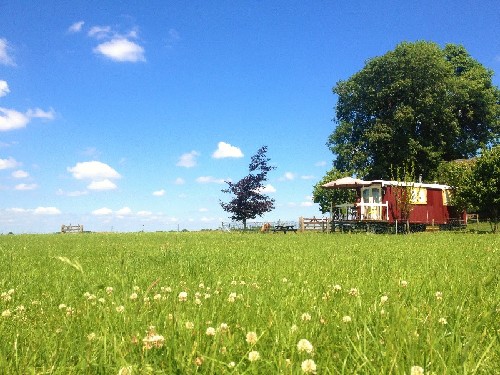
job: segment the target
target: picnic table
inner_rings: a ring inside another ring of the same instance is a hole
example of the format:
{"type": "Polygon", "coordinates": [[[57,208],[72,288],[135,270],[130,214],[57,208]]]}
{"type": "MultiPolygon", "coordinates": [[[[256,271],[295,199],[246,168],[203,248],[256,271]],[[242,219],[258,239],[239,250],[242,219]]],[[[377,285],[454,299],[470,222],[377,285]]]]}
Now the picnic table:
{"type": "Polygon", "coordinates": [[[297,230],[294,225],[275,225],[273,229],[274,234],[275,233],[281,231],[285,232],[283,233],[286,234],[287,232],[288,231],[292,231],[296,234],[297,230]]]}

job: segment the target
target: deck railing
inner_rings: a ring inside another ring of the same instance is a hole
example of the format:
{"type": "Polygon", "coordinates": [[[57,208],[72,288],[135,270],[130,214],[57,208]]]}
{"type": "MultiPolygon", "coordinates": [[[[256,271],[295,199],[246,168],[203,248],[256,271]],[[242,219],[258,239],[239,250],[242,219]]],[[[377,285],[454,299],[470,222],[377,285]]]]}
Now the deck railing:
{"type": "Polygon", "coordinates": [[[333,206],[333,221],[345,221],[374,220],[383,220],[388,221],[389,217],[388,202],[382,203],[368,203],[360,202],[355,204],[349,203],[341,204],[333,206]]]}

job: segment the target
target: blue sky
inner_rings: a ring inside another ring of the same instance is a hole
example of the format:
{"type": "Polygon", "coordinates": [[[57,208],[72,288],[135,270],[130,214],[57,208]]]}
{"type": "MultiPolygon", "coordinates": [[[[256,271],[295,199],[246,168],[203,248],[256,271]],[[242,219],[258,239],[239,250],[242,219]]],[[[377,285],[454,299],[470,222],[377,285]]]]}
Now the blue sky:
{"type": "MultiPolygon", "coordinates": [[[[268,145],[268,156],[277,169],[269,174],[269,195],[276,199],[275,210],[258,220],[296,220],[300,217],[323,216],[311,199],[312,186],[326,174],[334,157],[325,144],[335,125],[332,121],[336,99],[330,90],[338,80],[346,79],[363,67],[365,60],[385,53],[403,41],[429,40],[442,45],[449,43],[463,44],[472,56],[497,73],[500,67],[500,1],[216,1],[24,1],[0,2],[0,233],[56,232],[62,224],[82,224],[91,231],[140,231],[216,228],[229,219],[218,203],[231,197],[220,192],[226,180],[236,181],[248,173],[249,158],[263,145],[268,145]]],[[[493,83],[500,85],[497,74],[493,83]]]]}

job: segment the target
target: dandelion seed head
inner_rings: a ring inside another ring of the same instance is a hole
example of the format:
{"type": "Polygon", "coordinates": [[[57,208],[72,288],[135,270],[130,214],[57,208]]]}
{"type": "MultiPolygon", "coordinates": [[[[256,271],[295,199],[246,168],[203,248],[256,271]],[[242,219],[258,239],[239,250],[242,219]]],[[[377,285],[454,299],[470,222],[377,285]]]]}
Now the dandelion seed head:
{"type": "Polygon", "coordinates": [[[183,291],[181,292],[180,292],[178,296],[178,300],[181,302],[183,302],[187,301],[188,294],[186,293],[188,292],[183,291]]]}
{"type": "Polygon", "coordinates": [[[209,336],[215,336],[216,333],[216,329],[213,327],[208,327],[206,331],[206,335],[209,336]]]}

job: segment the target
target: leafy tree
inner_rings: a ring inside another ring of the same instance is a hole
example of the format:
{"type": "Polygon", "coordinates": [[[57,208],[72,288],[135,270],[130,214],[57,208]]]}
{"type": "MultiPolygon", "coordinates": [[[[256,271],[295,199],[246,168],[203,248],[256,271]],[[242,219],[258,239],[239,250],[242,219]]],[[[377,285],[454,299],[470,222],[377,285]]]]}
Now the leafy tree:
{"type": "Polygon", "coordinates": [[[233,194],[234,198],[227,203],[220,201],[222,208],[231,215],[232,221],[242,221],[245,230],[248,219],[254,219],[259,216],[274,209],[274,199],[262,194],[268,173],[276,167],[268,165],[270,159],[266,157],[267,147],[263,145],[251,159],[249,166],[249,174],[237,182],[226,181],[229,187],[221,192],[233,194]]]}
{"type": "Polygon", "coordinates": [[[329,138],[327,144],[336,157],[334,165],[339,171],[353,171],[360,177],[371,179],[390,177],[390,165],[415,164],[415,173],[426,179],[435,172],[440,162],[473,157],[481,147],[498,141],[500,132],[500,90],[491,84],[493,72],[472,58],[462,46],[448,45],[443,49],[434,43],[421,41],[413,43],[403,42],[392,51],[368,61],[363,69],[344,81],[339,81],[332,90],[338,97],[335,120],[338,125],[329,138]]]}
{"type": "Polygon", "coordinates": [[[339,204],[349,202],[354,202],[355,198],[355,191],[348,189],[326,189],[321,186],[327,183],[344,177],[347,177],[353,175],[348,172],[342,172],[334,167],[313,187],[313,199],[314,203],[319,203],[321,213],[324,214],[330,211],[332,202],[335,204],[339,204]]]}
{"type": "Polygon", "coordinates": [[[438,167],[434,175],[435,180],[453,187],[453,193],[451,197],[451,204],[456,207],[459,211],[468,210],[477,210],[477,207],[472,206],[467,192],[468,186],[471,184],[472,170],[477,159],[473,158],[474,159],[460,159],[448,162],[442,162],[438,167]]]}
{"type": "Polygon", "coordinates": [[[468,199],[471,205],[477,207],[479,211],[484,213],[489,217],[492,230],[495,233],[500,221],[500,146],[496,146],[490,150],[485,150],[473,166],[470,178],[470,182],[466,187],[463,194],[465,199],[468,199]]]}

